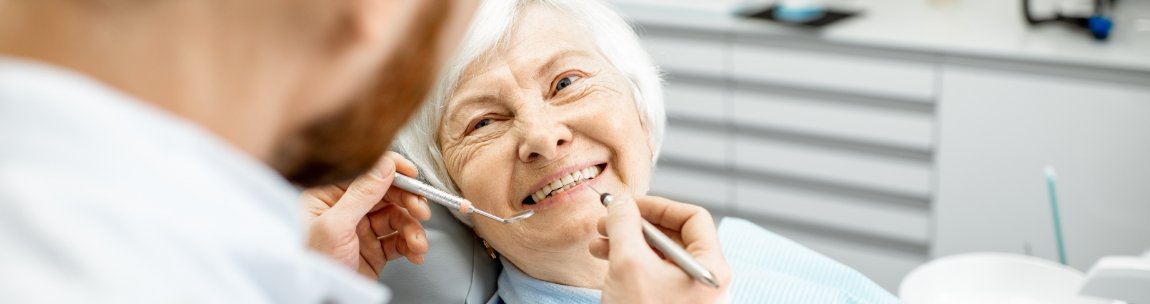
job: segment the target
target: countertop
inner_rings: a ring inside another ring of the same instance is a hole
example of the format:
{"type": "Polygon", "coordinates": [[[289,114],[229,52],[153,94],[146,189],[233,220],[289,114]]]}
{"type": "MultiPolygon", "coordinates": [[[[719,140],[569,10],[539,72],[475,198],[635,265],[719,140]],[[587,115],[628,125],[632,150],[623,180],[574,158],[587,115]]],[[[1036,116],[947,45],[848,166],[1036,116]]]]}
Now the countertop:
{"type": "Polygon", "coordinates": [[[1092,67],[1150,74],[1150,0],[1119,0],[1112,16],[1115,26],[1108,41],[1096,41],[1085,31],[1061,24],[1027,25],[1021,14],[1021,3],[1016,0],[867,0],[829,1],[832,7],[859,11],[860,15],[821,29],[810,29],[739,17],[736,13],[751,7],[764,7],[764,3],[742,0],[612,0],[614,4],[628,20],[639,25],[640,30],[645,27],[727,33],[743,37],[802,39],[827,43],[972,58],[998,59],[1034,63],[1092,67]]]}

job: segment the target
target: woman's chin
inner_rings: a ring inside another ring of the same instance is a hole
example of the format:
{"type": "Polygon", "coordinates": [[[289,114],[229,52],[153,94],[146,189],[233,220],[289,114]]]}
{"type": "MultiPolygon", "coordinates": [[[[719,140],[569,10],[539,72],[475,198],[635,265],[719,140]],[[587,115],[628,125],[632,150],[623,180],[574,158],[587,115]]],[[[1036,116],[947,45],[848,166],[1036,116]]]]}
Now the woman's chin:
{"type": "Polygon", "coordinates": [[[585,246],[590,240],[599,237],[597,226],[598,220],[606,215],[606,208],[586,203],[571,203],[559,205],[544,212],[539,213],[519,224],[524,225],[522,230],[531,232],[533,240],[542,246],[555,248],[571,246],[580,246],[579,250],[586,250],[585,246]]]}
{"type": "Polygon", "coordinates": [[[590,199],[579,197],[574,197],[570,198],[564,198],[570,201],[558,201],[550,207],[536,211],[535,215],[522,222],[543,229],[557,229],[561,226],[565,226],[572,229],[579,226],[589,226],[592,232],[597,232],[595,226],[599,218],[606,216],[606,209],[596,201],[590,199]]]}

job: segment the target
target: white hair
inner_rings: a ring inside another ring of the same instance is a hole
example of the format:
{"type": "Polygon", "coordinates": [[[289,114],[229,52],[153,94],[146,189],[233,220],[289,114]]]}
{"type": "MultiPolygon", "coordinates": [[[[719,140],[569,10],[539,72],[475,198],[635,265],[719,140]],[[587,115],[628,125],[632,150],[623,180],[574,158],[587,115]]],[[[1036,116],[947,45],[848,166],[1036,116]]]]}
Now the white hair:
{"type": "MultiPolygon", "coordinates": [[[[545,5],[569,16],[590,32],[598,49],[614,67],[628,79],[637,108],[643,114],[643,122],[648,130],[653,164],[658,158],[665,128],[665,114],[663,98],[662,83],[659,72],[641,45],[635,32],[611,7],[599,0],[484,0],[476,12],[459,51],[453,59],[449,60],[435,87],[422,106],[399,135],[393,147],[412,161],[421,171],[421,179],[436,187],[460,196],[460,190],[451,179],[445,166],[438,141],[438,133],[447,101],[451,98],[465,69],[484,54],[505,42],[520,14],[532,5],[545,5]]],[[[470,218],[454,212],[460,220],[471,226],[470,218]]]]}

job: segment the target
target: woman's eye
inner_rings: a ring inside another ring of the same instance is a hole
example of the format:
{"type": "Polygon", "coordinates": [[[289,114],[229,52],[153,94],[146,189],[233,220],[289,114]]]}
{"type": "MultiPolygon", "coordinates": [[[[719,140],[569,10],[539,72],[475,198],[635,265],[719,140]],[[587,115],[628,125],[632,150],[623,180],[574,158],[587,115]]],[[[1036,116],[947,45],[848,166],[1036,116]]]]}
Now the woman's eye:
{"type": "Polygon", "coordinates": [[[492,123],[492,119],[488,118],[484,118],[476,122],[472,129],[475,130],[486,126],[492,123]]]}
{"type": "Polygon", "coordinates": [[[555,85],[555,89],[556,91],[560,91],[571,85],[574,81],[575,81],[582,77],[575,75],[570,75],[572,76],[567,76],[562,78],[557,81],[555,85]]]}

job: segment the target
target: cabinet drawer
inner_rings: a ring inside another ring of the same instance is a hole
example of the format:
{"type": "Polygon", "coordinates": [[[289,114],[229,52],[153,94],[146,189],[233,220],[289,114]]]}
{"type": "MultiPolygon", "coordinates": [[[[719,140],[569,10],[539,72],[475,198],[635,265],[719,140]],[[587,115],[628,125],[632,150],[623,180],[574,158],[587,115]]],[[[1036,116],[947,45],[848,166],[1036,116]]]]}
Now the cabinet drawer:
{"type": "Polygon", "coordinates": [[[733,46],[732,73],[735,79],[804,88],[862,94],[873,96],[897,98],[925,102],[933,102],[934,96],[935,68],[933,64],[923,61],[851,55],[840,52],[823,52],[816,50],[806,50],[741,43],[733,46]]]}
{"type": "Polygon", "coordinates": [[[929,215],[925,208],[913,208],[885,202],[868,201],[858,198],[829,194],[794,188],[746,181],[739,181],[736,186],[734,204],[741,214],[750,214],[778,218],[783,218],[813,226],[829,227],[838,230],[856,232],[923,246],[928,244],[929,215]]]}
{"type": "Polygon", "coordinates": [[[656,167],[652,176],[651,194],[667,197],[691,204],[699,205],[714,211],[725,210],[729,205],[732,184],[729,177],[706,172],[698,171],[665,165],[661,165],[656,167]]]}
{"type": "Polygon", "coordinates": [[[928,163],[880,156],[843,150],[831,149],[766,140],[761,138],[739,135],[734,138],[735,154],[735,165],[741,169],[853,187],[925,198],[929,196],[930,167],[928,163]]]}
{"type": "Polygon", "coordinates": [[[659,35],[650,35],[641,37],[641,42],[656,64],[664,71],[683,72],[709,76],[723,77],[724,48],[722,42],[717,40],[706,40],[695,38],[679,37],[659,35]]]}
{"type": "Polygon", "coordinates": [[[720,168],[725,167],[729,158],[728,148],[726,142],[728,136],[720,130],[701,129],[682,126],[672,122],[667,125],[661,157],[665,156],[697,163],[712,165],[720,168]]]}
{"type": "Polygon", "coordinates": [[[668,117],[687,118],[720,122],[727,121],[726,108],[727,108],[722,87],[703,85],[672,81],[666,85],[664,91],[666,109],[668,117]]]}
{"type": "Polygon", "coordinates": [[[933,119],[932,114],[862,105],[853,105],[846,101],[832,101],[803,97],[742,91],[736,91],[734,95],[734,121],[741,125],[777,129],[824,137],[847,139],[925,151],[931,150],[933,143],[933,119]]]}

